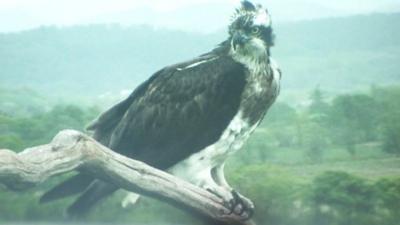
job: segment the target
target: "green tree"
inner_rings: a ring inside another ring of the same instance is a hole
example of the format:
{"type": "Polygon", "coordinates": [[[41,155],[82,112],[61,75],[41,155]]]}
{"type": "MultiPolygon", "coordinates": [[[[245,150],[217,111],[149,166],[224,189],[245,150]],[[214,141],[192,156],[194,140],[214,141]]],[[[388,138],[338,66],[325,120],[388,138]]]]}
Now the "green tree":
{"type": "Polygon", "coordinates": [[[305,153],[307,158],[308,158],[314,163],[322,163],[326,148],[328,147],[328,143],[327,132],[326,128],[315,122],[311,120],[310,119],[306,125],[305,124],[303,136],[304,134],[304,146],[306,149],[305,153]]]}
{"type": "Polygon", "coordinates": [[[315,118],[322,122],[326,117],[329,112],[330,105],[329,107],[329,105],[326,101],[324,92],[318,87],[317,88],[313,90],[310,96],[311,103],[308,109],[309,113],[315,118]]]}
{"type": "Polygon", "coordinates": [[[375,183],[375,187],[377,191],[379,199],[379,204],[377,209],[381,217],[382,224],[393,225],[397,225],[400,220],[400,178],[388,179],[390,178],[383,178],[375,183]]]}
{"type": "Polygon", "coordinates": [[[325,224],[350,225],[360,224],[367,225],[375,225],[377,218],[375,213],[376,197],[376,193],[374,187],[365,180],[343,172],[326,172],[314,179],[311,194],[311,199],[314,205],[314,213],[313,224],[323,225],[325,224]]]}
{"type": "Polygon", "coordinates": [[[5,136],[0,136],[0,148],[12,149],[13,150],[18,150],[23,148],[23,141],[16,135],[7,135],[5,136]]]}
{"type": "Polygon", "coordinates": [[[394,87],[378,88],[374,88],[372,92],[374,97],[379,104],[380,110],[380,114],[379,118],[381,131],[381,139],[383,143],[383,149],[387,152],[396,154],[400,154],[400,101],[399,103],[400,95],[400,86],[392,86],[394,87]]]}
{"type": "Polygon", "coordinates": [[[31,117],[20,117],[0,116],[0,147],[5,148],[9,148],[18,151],[30,146],[33,146],[48,143],[60,130],[67,129],[74,129],[84,131],[85,126],[98,115],[99,110],[95,108],[91,108],[87,109],[72,105],[60,105],[56,106],[48,112],[39,114],[31,117]]]}
{"type": "Polygon", "coordinates": [[[327,132],[326,128],[327,120],[327,116],[329,111],[330,105],[326,102],[324,93],[319,86],[313,90],[310,96],[310,100],[311,102],[305,115],[306,120],[303,123],[302,128],[303,132],[302,136],[304,147],[306,147],[306,156],[313,162],[317,163],[322,162],[325,148],[328,146],[327,132]]]}
{"type": "Polygon", "coordinates": [[[286,124],[290,124],[295,121],[297,117],[297,113],[295,108],[284,102],[275,102],[271,107],[268,112],[266,116],[265,121],[267,124],[273,123],[286,124]]]}
{"type": "Polygon", "coordinates": [[[292,147],[295,143],[296,131],[293,125],[297,119],[297,113],[295,109],[288,104],[283,102],[279,102],[274,104],[266,116],[265,123],[263,123],[261,129],[266,128],[265,135],[271,136],[275,143],[276,142],[278,147],[292,147]]]}
{"type": "Polygon", "coordinates": [[[383,120],[382,127],[382,134],[383,148],[386,152],[393,153],[399,155],[400,155],[400,110],[399,112],[393,113],[389,113],[387,112],[383,120]]]}
{"type": "Polygon", "coordinates": [[[255,218],[257,224],[274,225],[305,224],[301,221],[305,218],[303,209],[301,205],[304,201],[304,190],[305,186],[295,177],[287,173],[288,172],[277,167],[263,165],[259,165],[255,166],[247,166],[234,171],[227,175],[234,186],[239,191],[253,200],[256,207],[255,218]]]}
{"type": "Polygon", "coordinates": [[[351,95],[350,94],[337,96],[333,101],[330,113],[329,114],[329,124],[331,128],[331,132],[330,134],[334,142],[343,146],[348,150],[350,154],[354,156],[356,154],[355,149],[355,144],[377,140],[378,134],[377,128],[378,126],[380,108],[377,102],[370,96],[363,94],[355,94],[351,95]]]}

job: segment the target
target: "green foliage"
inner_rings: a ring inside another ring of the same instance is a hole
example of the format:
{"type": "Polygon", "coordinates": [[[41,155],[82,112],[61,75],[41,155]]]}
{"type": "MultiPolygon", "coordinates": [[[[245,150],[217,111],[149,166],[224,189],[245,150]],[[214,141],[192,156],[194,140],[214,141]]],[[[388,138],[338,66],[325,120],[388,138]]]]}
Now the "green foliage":
{"type": "Polygon", "coordinates": [[[249,166],[233,172],[228,175],[236,188],[251,199],[253,199],[256,206],[255,219],[259,224],[271,225],[284,224],[294,224],[298,223],[302,220],[301,216],[302,212],[300,205],[302,205],[305,186],[301,181],[281,168],[263,165],[257,166],[249,166]]]}
{"type": "Polygon", "coordinates": [[[306,150],[305,152],[305,156],[313,162],[316,163],[320,163],[322,162],[324,157],[325,151],[328,146],[327,129],[322,126],[318,123],[312,121],[308,121],[308,123],[303,125],[303,136],[304,146],[306,150]]]}
{"type": "MultiPolygon", "coordinates": [[[[281,102],[277,102],[272,106],[267,115],[264,123],[268,130],[267,135],[280,147],[293,147],[296,143],[295,135],[296,130],[289,126],[296,121],[298,116],[296,110],[288,104],[281,102]]],[[[264,139],[263,142],[267,142],[264,139]]]]}
{"type": "Polygon", "coordinates": [[[266,117],[266,122],[269,123],[287,124],[296,121],[297,115],[296,109],[295,109],[288,104],[283,102],[276,102],[276,103],[272,105],[266,117]]]}
{"type": "Polygon", "coordinates": [[[256,210],[255,219],[259,224],[288,225],[377,225],[385,224],[386,225],[396,225],[400,218],[399,210],[400,198],[400,178],[393,179],[383,178],[375,182],[343,172],[326,172],[321,174],[314,178],[311,182],[302,180],[288,171],[281,168],[263,165],[258,166],[250,166],[244,169],[233,171],[229,175],[236,188],[246,195],[255,200],[256,210]]]}
{"type": "Polygon", "coordinates": [[[378,125],[378,118],[380,109],[378,103],[371,97],[365,94],[348,94],[336,97],[333,101],[329,118],[329,124],[332,128],[331,133],[334,142],[346,147],[349,152],[353,155],[355,155],[355,145],[358,143],[375,141],[377,138],[377,132],[376,128],[378,125]]]}
{"type": "Polygon", "coordinates": [[[309,112],[315,119],[319,120],[323,120],[327,115],[330,109],[329,105],[328,104],[325,99],[324,93],[322,91],[318,86],[311,94],[310,97],[311,103],[309,106],[309,112]]]}
{"type": "Polygon", "coordinates": [[[400,178],[385,178],[380,180],[375,183],[375,187],[378,192],[379,203],[378,207],[378,211],[384,219],[380,219],[382,225],[383,223],[393,225],[397,224],[400,219],[400,178]]]}
{"type": "Polygon", "coordinates": [[[23,147],[23,142],[21,138],[15,135],[7,135],[3,136],[0,136],[0,145],[2,148],[9,149],[22,149],[23,147]]]}
{"type": "Polygon", "coordinates": [[[56,133],[63,129],[74,129],[83,131],[86,125],[98,115],[99,110],[95,108],[83,109],[77,106],[71,105],[57,105],[52,110],[30,117],[21,117],[23,118],[6,116],[0,116],[0,127],[2,128],[0,132],[0,148],[7,148],[18,151],[27,147],[47,143],[53,138],[56,133]]]}
{"type": "Polygon", "coordinates": [[[63,217],[63,211],[70,201],[57,202],[53,204],[49,205],[39,205],[38,198],[42,192],[36,190],[25,192],[25,193],[0,192],[0,221],[40,221],[45,219],[49,221],[51,220],[56,221],[56,220],[60,221],[63,217]]]}
{"type": "Polygon", "coordinates": [[[381,110],[380,117],[381,137],[383,144],[383,149],[390,153],[400,154],[400,105],[399,101],[400,97],[400,87],[396,86],[385,88],[378,88],[376,87],[372,89],[373,97],[379,102],[381,110]]]}
{"type": "Polygon", "coordinates": [[[18,117],[24,117],[37,115],[46,111],[50,109],[50,105],[46,98],[36,91],[30,88],[24,87],[5,88],[0,85],[0,115],[18,117]]]}
{"type": "Polygon", "coordinates": [[[392,114],[385,118],[385,120],[383,126],[383,132],[382,130],[383,137],[382,137],[384,145],[384,150],[390,153],[400,154],[400,121],[399,117],[392,114]]]}
{"type": "Polygon", "coordinates": [[[349,224],[374,224],[371,216],[375,210],[376,198],[374,188],[363,179],[355,177],[343,172],[327,172],[314,179],[311,199],[315,205],[314,209],[315,211],[314,219],[317,224],[349,224]]]}

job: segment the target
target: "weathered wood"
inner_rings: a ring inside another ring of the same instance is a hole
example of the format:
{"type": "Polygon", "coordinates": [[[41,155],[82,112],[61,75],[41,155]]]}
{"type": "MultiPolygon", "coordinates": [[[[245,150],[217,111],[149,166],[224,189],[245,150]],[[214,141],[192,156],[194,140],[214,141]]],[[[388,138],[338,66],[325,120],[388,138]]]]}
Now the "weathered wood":
{"type": "Polygon", "coordinates": [[[9,190],[22,191],[31,188],[46,181],[51,177],[59,175],[76,170],[86,172],[98,178],[114,184],[126,190],[153,197],[170,203],[184,209],[206,216],[218,224],[255,224],[250,221],[244,221],[240,216],[233,214],[229,214],[230,210],[224,206],[222,199],[202,189],[165,172],[151,167],[142,162],[128,158],[117,153],[100,144],[90,137],[77,131],[71,130],[63,130],[55,137],[52,142],[48,144],[27,149],[18,154],[9,150],[0,150],[0,184],[5,185],[9,190]]]}

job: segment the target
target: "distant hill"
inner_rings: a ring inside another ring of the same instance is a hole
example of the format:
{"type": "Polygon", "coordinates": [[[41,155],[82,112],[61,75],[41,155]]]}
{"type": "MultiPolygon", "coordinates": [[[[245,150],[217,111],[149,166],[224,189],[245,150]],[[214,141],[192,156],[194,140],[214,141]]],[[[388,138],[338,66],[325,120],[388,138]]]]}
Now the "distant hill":
{"type": "MultiPolygon", "coordinates": [[[[131,89],[163,66],[196,56],[207,51],[227,37],[224,31],[212,34],[201,34],[159,29],[144,26],[122,27],[115,25],[92,25],[61,28],[47,27],[16,33],[0,34],[0,86],[13,87],[27,86],[40,91],[46,95],[86,95],[93,96],[108,92],[116,92],[123,89],[131,89]]],[[[383,85],[400,81],[400,14],[377,14],[375,15],[328,19],[282,24],[275,24],[277,39],[272,54],[280,64],[284,73],[283,92],[310,90],[318,85],[333,92],[349,91],[376,84],[383,85]]]]}
{"type": "Polygon", "coordinates": [[[45,92],[55,93],[64,92],[91,94],[96,94],[134,87],[141,81],[163,66],[197,55],[203,51],[212,47],[215,42],[206,37],[200,35],[167,30],[155,30],[149,27],[135,27],[123,28],[119,26],[94,25],[63,28],[46,27],[18,33],[0,34],[0,79],[2,85],[21,86],[31,86],[45,92]]]}
{"type": "Polygon", "coordinates": [[[284,73],[285,88],[291,90],[312,88],[319,84],[323,89],[329,89],[333,91],[350,91],[372,85],[385,85],[400,81],[400,13],[396,14],[378,14],[366,16],[358,16],[343,18],[327,19],[278,25],[276,26],[277,42],[274,56],[279,60],[284,73]]]}

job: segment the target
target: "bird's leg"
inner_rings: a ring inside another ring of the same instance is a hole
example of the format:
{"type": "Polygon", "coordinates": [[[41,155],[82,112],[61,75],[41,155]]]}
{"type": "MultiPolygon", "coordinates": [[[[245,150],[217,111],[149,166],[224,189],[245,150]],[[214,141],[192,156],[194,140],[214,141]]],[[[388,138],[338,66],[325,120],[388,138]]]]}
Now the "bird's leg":
{"type": "Polygon", "coordinates": [[[224,166],[223,164],[213,167],[199,168],[197,164],[190,164],[188,165],[180,166],[170,169],[169,172],[179,177],[212,193],[222,199],[227,208],[231,209],[229,215],[233,213],[240,216],[244,220],[249,219],[252,215],[254,210],[254,206],[252,202],[248,199],[241,195],[230,187],[225,178],[223,171],[224,166]]]}
{"type": "Polygon", "coordinates": [[[200,183],[197,185],[208,191],[219,197],[225,202],[229,202],[232,200],[233,196],[233,195],[230,189],[223,187],[225,186],[221,186],[213,179],[212,175],[211,171],[208,172],[208,176],[207,177],[203,176],[200,183]]]}
{"type": "Polygon", "coordinates": [[[224,164],[222,164],[215,167],[211,170],[211,175],[216,184],[218,185],[219,189],[222,189],[224,193],[229,193],[229,195],[225,194],[227,196],[229,196],[229,199],[223,198],[229,208],[231,208],[231,213],[234,213],[246,219],[248,219],[253,215],[254,211],[254,206],[253,202],[249,199],[245,197],[233,189],[227,182],[224,175],[224,164]]]}
{"type": "Polygon", "coordinates": [[[224,163],[223,163],[219,165],[213,168],[212,167],[211,174],[212,176],[214,181],[220,186],[224,187],[230,190],[233,190],[227,182],[224,175],[224,163]]]}

